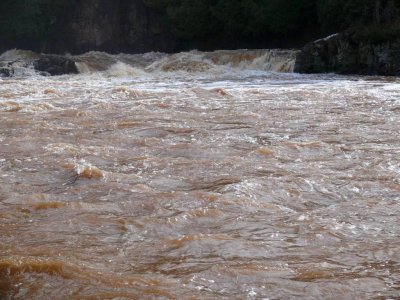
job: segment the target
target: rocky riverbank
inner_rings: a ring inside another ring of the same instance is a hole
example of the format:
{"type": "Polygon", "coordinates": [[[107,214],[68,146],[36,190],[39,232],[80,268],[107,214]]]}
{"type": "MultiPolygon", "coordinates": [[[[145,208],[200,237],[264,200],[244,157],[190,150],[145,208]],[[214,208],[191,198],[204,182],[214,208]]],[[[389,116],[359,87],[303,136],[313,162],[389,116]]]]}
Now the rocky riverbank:
{"type": "Polygon", "coordinates": [[[357,33],[351,31],[332,35],[323,39],[318,40],[305,45],[297,55],[295,67],[294,71],[300,73],[323,73],[332,72],[340,74],[380,75],[389,76],[400,76],[400,38],[377,42],[369,41],[361,38],[357,33]]]}
{"type": "Polygon", "coordinates": [[[13,50],[8,52],[7,52],[0,56],[0,77],[4,77],[25,76],[32,72],[34,72],[46,76],[52,76],[68,74],[75,74],[79,73],[75,62],[70,58],[66,56],[47,54],[40,54],[28,51],[20,51],[22,55],[18,56],[18,50],[13,50]],[[12,57],[8,54],[13,53],[12,57]]]}

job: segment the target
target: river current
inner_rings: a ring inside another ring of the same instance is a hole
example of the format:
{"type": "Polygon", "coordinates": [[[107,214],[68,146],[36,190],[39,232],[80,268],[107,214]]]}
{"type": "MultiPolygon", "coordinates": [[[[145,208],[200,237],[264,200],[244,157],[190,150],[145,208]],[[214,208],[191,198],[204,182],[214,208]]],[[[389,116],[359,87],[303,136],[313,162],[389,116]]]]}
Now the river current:
{"type": "MultiPolygon", "coordinates": [[[[400,78],[323,75],[302,75],[293,73],[293,53],[289,51],[239,51],[194,52],[171,55],[152,53],[141,55],[111,55],[95,52],[74,57],[81,74],[52,77],[41,76],[22,66],[18,77],[0,79],[0,299],[399,299],[400,289],[400,78]]],[[[14,50],[2,55],[3,59],[27,59],[32,53],[14,50]]]]}

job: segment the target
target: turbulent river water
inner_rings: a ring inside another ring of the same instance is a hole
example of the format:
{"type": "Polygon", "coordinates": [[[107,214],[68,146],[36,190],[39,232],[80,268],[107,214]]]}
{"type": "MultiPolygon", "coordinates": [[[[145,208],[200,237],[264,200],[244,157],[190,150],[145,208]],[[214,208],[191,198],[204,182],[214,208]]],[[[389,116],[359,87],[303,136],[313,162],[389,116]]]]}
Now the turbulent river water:
{"type": "MultiPolygon", "coordinates": [[[[95,52],[73,57],[81,74],[52,77],[38,76],[29,68],[21,67],[20,76],[0,80],[0,299],[346,299],[399,299],[400,289],[400,78],[323,75],[301,75],[292,73],[294,54],[289,51],[243,51],[194,52],[177,54],[111,55],[95,52]]],[[[26,59],[34,54],[14,50],[2,55],[3,59],[26,59]]]]}

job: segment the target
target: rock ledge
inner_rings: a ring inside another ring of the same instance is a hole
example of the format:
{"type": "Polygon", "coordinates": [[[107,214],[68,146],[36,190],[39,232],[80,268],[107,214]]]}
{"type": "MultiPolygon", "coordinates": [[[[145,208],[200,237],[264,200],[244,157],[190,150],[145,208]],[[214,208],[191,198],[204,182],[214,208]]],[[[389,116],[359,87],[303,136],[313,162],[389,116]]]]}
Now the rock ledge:
{"type": "Polygon", "coordinates": [[[334,72],[340,74],[380,75],[391,76],[400,76],[400,39],[385,42],[385,43],[374,44],[358,39],[356,34],[348,32],[331,35],[326,38],[315,41],[305,45],[297,55],[294,71],[298,73],[323,73],[334,72]]]}

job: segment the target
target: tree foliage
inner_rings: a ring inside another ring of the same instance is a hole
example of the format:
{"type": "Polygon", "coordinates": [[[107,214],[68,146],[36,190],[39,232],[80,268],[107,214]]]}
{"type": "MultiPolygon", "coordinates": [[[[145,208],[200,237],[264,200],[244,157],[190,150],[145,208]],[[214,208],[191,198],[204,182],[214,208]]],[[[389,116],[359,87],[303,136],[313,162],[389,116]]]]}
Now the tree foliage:
{"type": "Polygon", "coordinates": [[[66,17],[66,13],[74,6],[76,0],[2,0],[0,4],[0,33],[4,36],[17,40],[28,39],[32,39],[47,40],[53,38],[57,33],[66,17]]]}
{"type": "MultiPolygon", "coordinates": [[[[173,35],[178,39],[193,41],[210,38],[229,37],[233,40],[266,40],[271,37],[277,39],[284,38],[288,40],[303,35],[308,32],[321,36],[331,33],[342,31],[350,27],[361,28],[370,26],[383,27],[390,33],[391,24],[399,24],[400,0],[228,0],[115,0],[117,4],[122,3],[128,4],[137,1],[142,1],[147,7],[161,11],[168,19],[167,23],[173,35]]],[[[86,0],[0,0],[0,38],[15,41],[29,41],[50,42],[58,37],[63,28],[67,28],[70,20],[73,19],[73,11],[86,0]]],[[[375,30],[375,35],[379,35],[379,30],[375,30]]]]}
{"type": "Polygon", "coordinates": [[[340,31],[350,27],[392,22],[399,18],[400,0],[275,0],[215,0],[144,0],[147,5],[151,7],[165,10],[169,17],[174,33],[179,36],[187,38],[194,38],[206,35],[220,33],[237,36],[260,36],[268,34],[289,35],[301,32],[309,27],[318,27],[323,32],[331,32],[340,31]]]}
{"type": "Polygon", "coordinates": [[[316,8],[315,1],[311,0],[231,0],[231,1],[219,0],[144,0],[146,5],[150,7],[161,9],[166,11],[171,23],[173,32],[178,36],[187,38],[196,37],[212,34],[225,34],[233,36],[262,36],[267,33],[286,34],[297,32],[316,20],[316,8]]]}
{"type": "Polygon", "coordinates": [[[396,21],[399,17],[400,0],[354,0],[350,1],[346,0],[317,0],[318,8],[318,13],[319,21],[322,25],[323,29],[330,31],[341,30],[351,27],[358,27],[362,26],[386,24],[396,21]]]}

